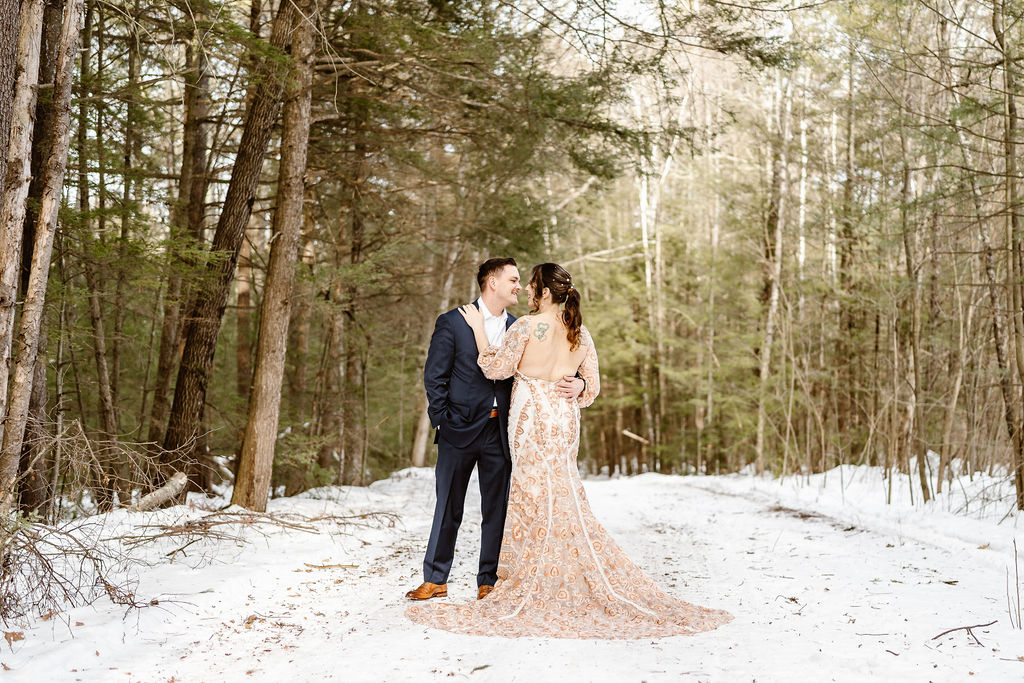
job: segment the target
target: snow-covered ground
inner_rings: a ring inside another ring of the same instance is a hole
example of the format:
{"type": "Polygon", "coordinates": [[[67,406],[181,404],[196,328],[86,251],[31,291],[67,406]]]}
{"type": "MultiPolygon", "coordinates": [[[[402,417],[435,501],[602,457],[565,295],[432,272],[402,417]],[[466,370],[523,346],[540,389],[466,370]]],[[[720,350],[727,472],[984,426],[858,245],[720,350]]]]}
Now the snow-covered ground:
{"type": "MultiPolygon", "coordinates": [[[[848,467],[812,477],[777,480],[744,475],[678,477],[647,474],[631,478],[587,480],[586,489],[596,515],[638,564],[680,599],[729,610],[736,619],[718,630],[694,636],[632,641],[509,639],[457,635],[421,627],[404,618],[405,591],[419,584],[421,559],[433,505],[432,471],[410,468],[365,488],[327,488],[270,503],[272,513],[356,516],[343,526],[331,521],[307,523],[319,532],[274,526],[217,526],[228,538],[196,542],[179,552],[183,538],[165,538],[145,548],[150,565],[137,569],[136,601],[159,604],[130,610],[103,600],[44,619],[4,627],[24,637],[0,644],[5,681],[413,681],[436,680],[523,681],[1024,681],[1024,633],[1010,623],[1017,615],[1013,540],[1018,536],[1024,566],[1024,516],[1011,514],[1006,479],[963,478],[935,503],[911,505],[907,477],[894,480],[891,505],[885,505],[886,486],[878,469],[848,467]],[[991,623],[972,630],[946,630],[991,623]]],[[[470,495],[447,600],[474,599],[479,507],[470,495]]],[[[150,513],[113,512],[104,519],[106,537],[138,532],[139,526],[202,517],[208,511],[181,507],[150,513]]]]}

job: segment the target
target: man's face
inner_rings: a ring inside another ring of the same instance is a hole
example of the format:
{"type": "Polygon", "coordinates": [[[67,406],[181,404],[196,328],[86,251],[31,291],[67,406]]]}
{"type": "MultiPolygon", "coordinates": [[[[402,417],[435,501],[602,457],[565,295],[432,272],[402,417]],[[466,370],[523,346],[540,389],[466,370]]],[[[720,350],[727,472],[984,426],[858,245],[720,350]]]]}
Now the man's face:
{"type": "Polygon", "coordinates": [[[495,292],[498,299],[504,307],[512,306],[518,304],[518,295],[522,288],[520,280],[520,275],[518,270],[515,266],[507,265],[500,271],[493,276],[495,284],[495,292]]]}

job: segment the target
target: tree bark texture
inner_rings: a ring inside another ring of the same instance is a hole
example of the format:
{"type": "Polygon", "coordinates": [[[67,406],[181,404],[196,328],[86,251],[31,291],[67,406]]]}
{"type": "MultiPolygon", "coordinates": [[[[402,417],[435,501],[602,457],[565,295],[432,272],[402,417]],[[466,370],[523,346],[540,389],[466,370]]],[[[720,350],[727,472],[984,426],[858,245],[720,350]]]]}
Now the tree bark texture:
{"type": "MultiPolygon", "coordinates": [[[[17,296],[18,277],[24,230],[24,222],[31,176],[31,152],[40,56],[40,37],[43,20],[43,4],[41,0],[28,0],[23,4],[17,51],[17,74],[7,155],[3,174],[5,188],[0,205],[0,416],[7,408],[9,372],[13,349],[13,329],[17,296]]],[[[0,433],[5,428],[0,424],[0,433]]]]}
{"type": "Polygon", "coordinates": [[[45,326],[40,332],[32,386],[25,440],[23,444],[19,466],[19,508],[26,513],[44,513],[48,498],[46,448],[47,434],[45,429],[47,393],[46,372],[46,331],[45,326]]]}
{"type": "Polygon", "coordinates": [[[770,200],[765,229],[766,279],[765,286],[767,294],[764,331],[759,352],[759,387],[755,450],[755,464],[758,475],[764,472],[765,435],[767,423],[767,396],[772,350],[775,339],[780,296],[783,249],[784,202],[787,192],[786,166],[788,162],[787,153],[789,141],[789,82],[783,89],[781,82],[778,87],[778,97],[775,126],[778,136],[777,148],[772,151],[770,200]]]}
{"type": "MultiPolygon", "coordinates": [[[[89,309],[93,332],[93,347],[96,365],[98,410],[103,441],[101,452],[102,485],[96,493],[100,509],[105,511],[113,508],[113,493],[125,479],[117,464],[117,450],[116,446],[119,430],[118,418],[112,389],[110,369],[107,357],[106,327],[100,299],[94,265],[86,261],[83,265],[88,291],[89,309]]],[[[123,505],[128,500],[121,500],[123,505]]]]}
{"type": "Polygon", "coordinates": [[[911,167],[906,136],[901,135],[903,171],[901,215],[907,279],[911,288],[911,326],[910,333],[911,369],[913,378],[912,399],[908,411],[910,418],[910,426],[908,434],[908,445],[910,452],[916,455],[919,475],[919,481],[924,503],[931,499],[931,494],[926,472],[928,450],[923,436],[924,424],[924,395],[921,356],[921,286],[917,229],[909,215],[911,204],[913,199],[911,167]]]}
{"type": "Polygon", "coordinates": [[[50,262],[67,161],[70,127],[70,101],[74,61],[78,46],[83,0],[68,0],[61,33],[57,73],[54,88],[54,134],[52,147],[45,168],[45,182],[37,225],[31,273],[22,312],[18,337],[18,351],[0,457],[0,512],[9,511],[12,505],[12,485],[18,470],[29,406],[50,262]]]}
{"type": "MultiPolygon", "coordinates": [[[[185,321],[184,346],[176,383],[171,413],[164,441],[163,465],[177,471],[188,471],[192,453],[186,447],[198,434],[217,341],[240,245],[247,225],[269,139],[280,109],[285,80],[276,55],[262,55],[255,75],[259,82],[248,113],[221,213],[210,249],[211,258],[207,265],[208,276],[202,278],[191,294],[185,321]]],[[[288,46],[293,26],[294,5],[283,3],[275,19],[270,42],[273,51],[279,54],[288,46]]]]}
{"type": "Polygon", "coordinates": [[[231,502],[261,512],[265,510],[270,486],[279,416],[292,293],[303,215],[304,181],[311,116],[311,96],[314,14],[307,16],[310,4],[304,3],[297,14],[292,49],[295,72],[284,107],[281,157],[271,251],[263,293],[254,372],[250,394],[248,416],[240,456],[239,470],[231,502]]]}
{"type": "Polygon", "coordinates": [[[185,487],[188,482],[188,477],[184,473],[178,472],[172,475],[164,486],[157,489],[142,497],[131,509],[135,511],[144,511],[156,508],[172,500],[178,496],[185,487]]]}
{"type": "MultiPolygon", "coordinates": [[[[26,511],[38,511],[44,506],[46,493],[46,470],[44,442],[45,438],[46,388],[45,331],[40,336],[29,408],[29,416],[19,469],[19,507],[26,511]]],[[[44,175],[43,168],[51,148],[53,137],[53,101],[49,92],[43,97],[37,98],[31,161],[31,175],[22,242],[23,246],[21,258],[20,291],[22,298],[27,290],[31,267],[35,231],[43,190],[44,175]]],[[[52,86],[54,83],[64,4],[63,0],[48,0],[44,7],[38,80],[40,86],[52,86]]]]}
{"type": "MultiPolygon", "coordinates": [[[[48,92],[41,97],[37,97],[31,159],[31,177],[25,214],[20,290],[23,295],[27,288],[31,262],[35,228],[43,189],[44,177],[43,168],[51,148],[53,137],[53,99],[48,92]]],[[[54,82],[64,4],[63,0],[46,0],[44,7],[38,75],[39,87],[52,86],[54,82]]]]}
{"type": "MultiPolygon", "coordinates": [[[[185,119],[183,127],[183,150],[177,201],[171,226],[172,249],[179,251],[188,240],[201,243],[205,198],[207,189],[206,168],[207,141],[205,120],[209,107],[209,78],[205,54],[195,37],[186,50],[189,70],[185,75],[185,119]]],[[[160,440],[165,423],[174,368],[180,352],[181,316],[183,293],[182,258],[176,257],[168,270],[166,293],[164,297],[160,341],[152,407],[149,418],[148,441],[156,445],[160,440]]]]}
{"type": "MultiPolygon", "coordinates": [[[[0,0],[0,17],[4,17],[4,21],[0,22],[0,161],[6,161],[10,139],[9,133],[12,121],[15,88],[18,72],[18,37],[20,25],[20,15],[22,0],[0,0]]],[[[4,194],[6,173],[0,173],[0,196],[4,194]]]]}
{"type": "MultiPolygon", "coordinates": [[[[1018,116],[1016,106],[1016,89],[1015,56],[1005,34],[1004,20],[1006,15],[1005,0],[994,0],[992,19],[993,30],[1002,60],[1004,111],[1004,141],[1003,147],[1005,163],[1005,207],[1007,222],[1007,241],[1010,246],[1008,276],[1012,302],[1013,338],[1018,380],[1024,379],[1024,293],[1021,282],[1024,272],[1024,245],[1018,200],[1017,142],[1018,116]]],[[[1024,510],[1024,438],[1019,434],[1014,446],[1013,467],[1017,509],[1024,510]]]]}
{"type": "MultiPolygon", "coordinates": [[[[248,396],[252,377],[252,344],[251,339],[252,299],[251,292],[253,281],[253,271],[251,261],[252,246],[249,237],[245,236],[240,246],[237,275],[235,279],[236,295],[236,304],[235,308],[237,333],[236,346],[236,390],[239,397],[245,400],[248,396]]],[[[266,222],[258,211],[251,216],[250,226],[262,230],[266,222]]]]}

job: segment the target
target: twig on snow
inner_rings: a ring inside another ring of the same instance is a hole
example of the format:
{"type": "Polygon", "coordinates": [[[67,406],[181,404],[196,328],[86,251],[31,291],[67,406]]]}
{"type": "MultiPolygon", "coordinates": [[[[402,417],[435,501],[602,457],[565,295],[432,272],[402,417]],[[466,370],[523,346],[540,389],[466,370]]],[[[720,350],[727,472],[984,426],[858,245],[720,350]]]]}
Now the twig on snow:
{"type": "Polygon", "coordinates": [[[945,631],[932,638],[933,641],[947,634],[960,630],[965,630],[975,641],[978,645],[982,645],[971,629],[987,627],[997,623],[997,619],[988,623],[977,625],[956,627],[945,631]]]}

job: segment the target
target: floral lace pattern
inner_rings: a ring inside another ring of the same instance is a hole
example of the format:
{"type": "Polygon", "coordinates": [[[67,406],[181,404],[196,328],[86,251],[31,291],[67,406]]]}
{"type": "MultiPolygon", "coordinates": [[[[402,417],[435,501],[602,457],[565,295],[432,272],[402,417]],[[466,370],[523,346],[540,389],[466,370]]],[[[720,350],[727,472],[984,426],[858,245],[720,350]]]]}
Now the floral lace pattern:
{"type": "Polygon", "coordinates": [[[517,322],[507,332],[502,347],[489,347],[478,361],[489,379],[515,374],[508,427],[513,463],[511,487],[496,587],[486,599],[466,604],[432,601],[410,607],[406,613],[415,622],[453,632],[482,635],[623,639],[684,635],[710,630],[731,620],[728,613],[683,602],[666,594],[628,558],[595,518],[588,504],[576,464],[579,442],[580,407],[591,404],[600,389],[596,351],[589,333],[584,329],[583,343],[589,348],[578,373],[587,380],[587,391],[574,403],[559,397],[554,382],[525,376],[515,370],[529,337],[529,324],[517,322]]]}

